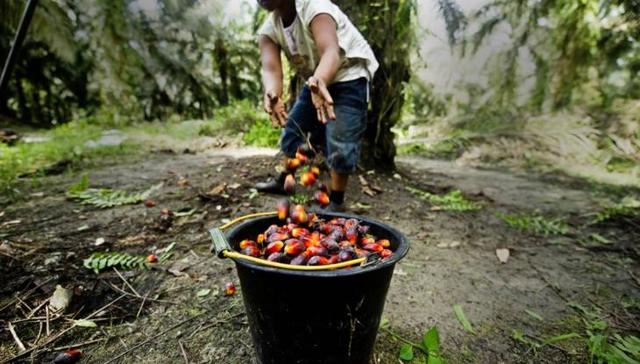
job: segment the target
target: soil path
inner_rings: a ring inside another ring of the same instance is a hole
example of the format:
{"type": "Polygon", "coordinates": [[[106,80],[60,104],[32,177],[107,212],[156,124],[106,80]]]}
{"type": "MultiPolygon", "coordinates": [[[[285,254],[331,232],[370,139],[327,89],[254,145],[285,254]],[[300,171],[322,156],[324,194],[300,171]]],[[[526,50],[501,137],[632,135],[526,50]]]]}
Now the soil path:
{"type": "MultiPolygon", "coordinates": [[[[611,199],[569,181],[457,166],[453,163],[413,158],[399,158],[397,175],[363,172],[349,183],[348,200],[351,211],[389,223],[407,235],[412,244],[410,253],[396,268],[384,312],[394,332],[416,342],[432,326],[439,328],[444,356],[452,363],[553,363],[584,362],[587,357],[585,343],[576,339],[535,349],[514,338],[514,330],[539,339],[576,331],[584,336],[575,305],[598,311],[611,328],[637,330],[640,265],[630,257],[627,242],[638,238],[627,226],[587,225],[590,215],[611,199]],[[497,217],[496,213],[537,213],[569,221],[570,231],[563,236],[546,236],[514,230],[497,217]],[[438,195],[457,188],[469,198],[482,204],[482,209],[471,212],[446,212],[415,196],[406,187],[418,188],[438,195]],[[466,333],[453,312],[453,305],[461,305],[476,334],[466,333]],[[579,243],[595,233],[611,241],[603,250],[579,243]],[[364,193],[359,176],[384,191],[373,197],[364,193]],[[498,262],[495,249],[508,248],[511,255],[505,265],[498,262]],[[524,310],[542,315],[542,322],[524,310]]],[[[82,260],[95,251],[116,251],[143,255],[176,241],[174,255],[159,269],[123,273],[141,297],[128,293],[99,314],[99,329],[76,327],[52,345],[35,347],[33,354],[22,357],[23,362],[46,362],[56,355],[52,348],[86,342],[83,363],[104,363],[126,352],[116,363],[184,362],[201,363],[252,363],[253,350],[240,295],[225,298],[221,290],[226,282],[237,281],[232,263],[210,257],[207,229],[244,214],[272,209],[278,197],[252,193],[251,184],[274,173],[274,150],[230,149],[191,154],[152,153],[133,160],[117,161],[87,172],[92,186],[140,191],[162,182],[162,186],[152,195],[155,207],[138,204],[105,209],[81,205],[65,198],[65,192],[80,177],[67,175],[45,177],[40,186],[28,191],[31,197],[6,208],[0,220],[0,234],[12,249],[0,255],[0,273],[3,277],[0,300],[0,319],[14,322],[49,297],[58,283],[75,291],[69,311],[82,318],[116,299],[129,288],[113,270],[98,275],[82,267],[82,260]],[[185,214],[167,221],[160,211],[164,208],[185,214]],[[155,335],[184,320],[188,322],[154,339],[155,335]],[[24,298],[24,305],[15,302],[14,296],[24,298]],[[24,295],[29,289],[39,286],[32,295],[24,295]],[[222,193],[210,192],[217,186],[222,193]]],[[[374,362],[396,364],[400,343],[385,331],[377,339],[374,362]]],[[[0,330],[0,362],[18,353],[10,332],[0,330]]],[[[14,324],[19,335],[28,345],[35,342],[39,321],[14,324]]],[[[51,326],[54,334],[69,326],[62,318],[51,326]]]]}

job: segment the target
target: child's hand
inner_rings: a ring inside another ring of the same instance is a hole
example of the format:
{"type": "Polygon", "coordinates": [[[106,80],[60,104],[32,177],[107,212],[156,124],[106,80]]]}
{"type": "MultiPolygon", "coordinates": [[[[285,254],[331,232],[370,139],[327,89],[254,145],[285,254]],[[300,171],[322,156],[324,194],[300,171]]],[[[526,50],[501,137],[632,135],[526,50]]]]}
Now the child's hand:
{"type": "Polygon", "coordinates": [[[333,106],[333,100],[325,84],[321,79],[314,77],[310,77],[307,83],[311,91],[312,97],[312,101],[317,111],[317,116],[319,121],[325,124],[330,120],[328,119],[335,120],[336,118],[333,106]]]}
{"type": "Polygon", "coordinates": [[[280,96],[273,92],[267,92],[264,96],[264,109],[269,115],[273,126],[277,128],[278,127],[283,127],[286,123],[288,116],[284,102],[280,96]]]}

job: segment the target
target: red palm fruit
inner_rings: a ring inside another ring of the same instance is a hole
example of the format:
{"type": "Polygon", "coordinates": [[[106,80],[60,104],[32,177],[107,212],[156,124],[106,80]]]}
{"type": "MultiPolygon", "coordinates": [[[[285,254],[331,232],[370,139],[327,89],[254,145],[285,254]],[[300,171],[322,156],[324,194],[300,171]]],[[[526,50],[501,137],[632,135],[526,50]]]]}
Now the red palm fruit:
{"type": "Polygon", "coordinates": [[[381,251],[385,249],[380,245],[375,243],[371,243],[373,244],[368,244],[363,246],[363,249],[376,253],[378,253],[383,252],[381,251]]]}
{"type": "Polygon", "coordinates": [[[393,255],[393,252],[391,250],[387,249],[384,249],[380,252],[380,256],[383,258],[387,258],[393,255]]]}
{"type": "Polygon", "coordinates": [[[270,255],[274,253],[281,252],[285,244],[284,242],[280,241],[276,241],[269,244],[268,245],[265,252],[268,255],[270,255]]]}
{"type": "Polygon", "coordinates": [[[309,254],[309,256],[325,256],[325,257],[329,256],[329,252],[326,248],[322,246],[316,245],[317,246],[312,246],[306,249],[309,254]]]}
{"type": "Polygon", "coordinates": [[[293,258],[290,262],[291,265],[302,265],[306,264],[307,260],[308,260],[308,256],[305,251],[297,256],[293,258]]]}
{"type": "Polygon", "coordinates": [[[239,247],[240,249],[244,249],[249,246],[252,246],[257,247],[257,246],[256,242],[246,239],[248,240],[244,240],[239,243],[239,247]]]}
{"type": "Polygon", "coordinates": [[[265,234],[259,234],[257,237],[257,243],[261,245],[264,243],[265,239],[265,234]]]}
{"type": "Polygon", "coordinates": [[[340,262],[352,260],[355,256],[355,251],[351,249],[352,250],[343,249],[345,250],[341,250],[338,254],[338,259],[340,262]]]}
{"type": "Polygon", "coordinates": [[[365,245],[369,244],[376,243],[375,238],[374,238],[370,236],[366,236],[360,239],[360,244],[364,246],[365,245]]]}
{"type": "Polygon", "coordinates": [[[347,240],[344,240],[339,243],[339,247],[342,249],[349,248],[353,248],[354,244],[347,240]]]}
{"type": "Polygon", "coordinates": [[[329,260],[326,257],[322,256],[312,256],[307,263],[307,265],[313,266],[318,265],[325,265],[329,264],[329,260]]]}
{"type": "Polygon", "coordinates": [[[295,178],[292,174],[288,174],[285,179],[284,184],[284,190],[288,193],[290,193],[294,191],[295,187],[295,178]]]}
{"type": "Polygon", "coordinates": [[[278,226],[274,224],[270,226],[269,227],[264,233],[266,238],[267,238],[272,234],[278,232],[278,226]]]}
{"type": "Polygon", "coordinates": [[[290,158],[287,160],[287,164],[286,166],[288,171],[294,171],[301,165],[301,161],[299,159],[295,158],[290,158]]]}
{"type": "Polygon", "coordinates": [[[152,199],[147,199],[145,202],[145,206],[149,208],[151,208],[155,206],[156,206],[156,205],[155,201],[151,200],[152,199]]]}
{"type": "Polygon", "coordinates": [[[315,166],[314,166],[310,168],[310,172],[314,174],[317,178],[320,174],[320,170],[319,167],[315,166]]]}
{"type": "Polygon", "coordinates": [[[326,248],[329,252],[334,253],[336,253],[340,248],[338,244],[335,240],[326,238],[321,241],[321,245],[326,248]]]}
{"type": "Polygon", "coordinates": [[[334,254],[330,256],[329,260],[329,264],[335,264],[340,262],[338,255],[339,254],[334,254]]]}
{"type": "Polygon", "coordinates": [[[286,260],[286,255],[283,253],[279,252],[275,252],[275,253],[270,254],[267,258],[268,261],[277,262],[285,262],[286,260]]]}
{"type": "Polygon", "coordinates": [[[389,248],[390,246],[391,245],[389,240],[387,239],[382,239],[375,242],[385,248],[389,248]]]}
{"type": "Polygon", "coordinates": [[[329,196],[326,192],[320,191],[316,191],[314,195],[315,200],[320,204],[320,205],[325,206],[329,205],[330,201],[329,196]]]}
{"type": "Polygon", "coordinates": [[[346,229],[345,234],[346,239],[352,243],[355,244],[357,241],[358,237],[358,233],[356,228],[352,226],[352,227],[346,229]]]}
{"type": "Polygon", "coordinates": [[[230,282],[229,282],[225,284],[225,288],[224,292],[225,296],[230,296],[234,295],[236,291],[236,287],[234,283],[230,282]]]}
{"type": "Polygon", "coordinates": [[[269,236],[266,240],[269,243],[276,241],[286,241],[288,238],[289,240],[289,235],[285,233],[281,233],[277,232],[270,235],[269,236]]]}
{"type": "Polygon", "coordinates": [[[277,211],[278,217],[280,220],[284,220],[288,217],[289,213],[289,209],[290,207],[289,202],[287,199],[283,199],[278,201],[277,206],[277,211]]]}
{"type": "Polygon", "coordinates": [[[290,240],[285,246],[284,250],[286,254],[291,256],[295,256],[305,251],[306,249],[305,245],[300,241],[298,240],[290,240]]]}
{"type": "Polygon", "coordinates": [[[367,225],[359,225],[358,228],[359,233],[364,235],[365,233],[366,235],[370,227],[367,225]]]}
{"type": "Polygon", "coordinates": [[[243,254],[248,256],[257,257],[260,255],[260,250],[255,246],[249,246],[239,251],[243,254]]]}
{"type": "Polygon", "coordinates": [[[304,243],[307,247],[319,245],[321,240],[322,240],[322,236],[318,231],[314,231],[309,235],[304,237],[303,241],[304,243]]]}
{"type": "Polygon", "coordinates": [[[344,226],[346,229],[351,227],[355,227],[359,225],[359,224],[358,220],[354,219],[349,219],[344,222],[344,226]]]}
{"type": "Polygon", "coordinates": [[[355,250],[356,256],[359,258],[365,258],[369,256],[372,253],[366,250],[362,249],[356,247],[355,250]]]}
{"type": "Polygon", "coordinates": [[[304,209],[295,209],[291,214],[291,218],[294,223],[302,225],[303,224],[307,224],[309,220],[309,217],[304,209]]]}
{"type": "Polygon", "coordinates": [[[148,263],[156,263],[158,261],[158,257],[154,254],[151,254],[147,256],[146,259],[148,263]]]}
{"type": "Polygon", "coordinates": [[[81,351],[77,349],[69,349],[64,352],[57,355],[53,361],[54,364],[72,364],[77,363],[80,359],[82,355],[81,351]]]}
{"type": "Polygon", "coordinates": [[[300,180],[300,184],[303,186],[308,187],[312,185],[316,182],[316,175],[310,172],[306,172],[301,175],[300,180]]]}
{"type": "Polygon", "coordinates": [[[300,227],[296,227],[291,230],[291,236],[294,238],[300,238],[309,234],[309,232],[307,229],[300,227]]]}

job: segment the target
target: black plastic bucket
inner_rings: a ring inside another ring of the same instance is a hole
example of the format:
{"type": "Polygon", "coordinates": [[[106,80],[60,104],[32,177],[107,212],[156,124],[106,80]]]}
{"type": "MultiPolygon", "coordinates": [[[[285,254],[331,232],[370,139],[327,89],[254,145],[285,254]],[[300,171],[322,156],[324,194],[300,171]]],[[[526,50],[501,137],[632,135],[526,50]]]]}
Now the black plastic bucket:
{"type": "MultiPolygon", "coordinates": [[[[373,266],[325,271],[310,272],[271,268],[240,260],[235,261],[242,289],[242,293],[259,364],[369,364],[387,293],[395,264],[406,255],[409,245],[407,239],[398,231],[382,223],[365,218],[341,214],[320,214],[319,218],[345,217],[358,219],[370,227],[369,232],[379,238],[389,238],[394,256],[373,266]]],[[[253,239],[273,224],[279,224],[277,217],[268,216],[247,220],[226,233],[226,238],[234,249],[243,239],[253,239]]]]}

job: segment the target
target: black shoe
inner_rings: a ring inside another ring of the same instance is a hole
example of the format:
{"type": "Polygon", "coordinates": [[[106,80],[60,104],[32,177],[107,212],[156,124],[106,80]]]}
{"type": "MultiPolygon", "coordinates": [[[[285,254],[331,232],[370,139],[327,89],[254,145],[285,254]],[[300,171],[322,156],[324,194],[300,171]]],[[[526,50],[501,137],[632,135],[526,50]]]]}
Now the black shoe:
{"type": "Polygon", "coordinates": [[[332,201],[330,204],[325,207],[321,207],[317,208],[317,210],[312,212],[321,213],[342,213],[346,212],[346,207],[344,203],[342,204],[338,204],[332,201]]]}
{"type": "Polygon", "coordinates": [[[272,178],[265,182],[260,182],[256,183],[254,187],[260,192],[276,194],[285,195],[289,195],[284,189],[284,180],[279,178],[272,178]]]}

